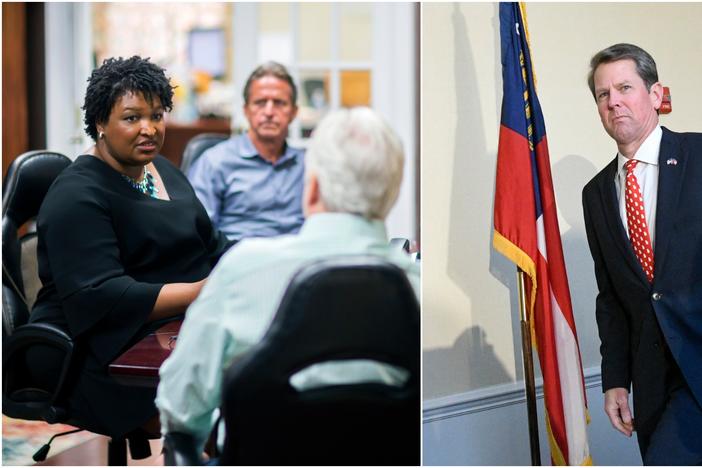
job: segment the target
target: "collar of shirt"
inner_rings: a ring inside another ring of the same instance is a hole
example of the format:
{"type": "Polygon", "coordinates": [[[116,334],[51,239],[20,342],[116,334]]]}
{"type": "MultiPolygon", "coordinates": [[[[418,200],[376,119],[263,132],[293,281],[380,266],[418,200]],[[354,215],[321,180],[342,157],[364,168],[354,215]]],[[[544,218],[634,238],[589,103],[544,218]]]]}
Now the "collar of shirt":
{"type": "MultiPolygon", "coordinates": [[[[661,126],[657,126],[644,141],[633,158],[642,162],[635,169],[635,174],[642,192],[645,214],[652,245],[655,245],[655,230],[657,199],[658,171],[658,161],[662,136],[661,126]]],[[[617,159],[618,169],[614,182],[617,192],[620,217],[628,236],[626,205],[625,201],[626,173],[624,165],[628,159],[618,153],[617,159]]]]}
{"type": "MultiPolygon", "coordinates": [[[[247,158],[260,157],[259,153],[248,135],[248,131],[241,134],[240,148],[239,153],[242,157],[247,158]]],[[[285,141],[285,149],[283,155],[274,163],[277,165],[297,157],[301,150],[292,147],[285,141]]]]}
{"type": "MultiPolygon", "coordinates": [[[[662,130],[659,124],[657,125],[644,141],[635,154],[633,158],[642,162],[656,166],[658,165],[658,160],[662,135],[662,130]]],[[[619,152],[617,154],[617,173],[616,178],[619,184],[623,182],[626,175],[625,173],[624,164],[629,160],[619,152]]]]}
{"type": "Polygon", "coordinates": [[[385,241],[387,240],[387,235],[385,225],[382,220],[369,220],[361,216],[347,213],[318,213],[310,216],[304,223],[300,231],[301,236],[329,235],[329,233],[343,233],[344,236],[365,236],[385,241]]]}

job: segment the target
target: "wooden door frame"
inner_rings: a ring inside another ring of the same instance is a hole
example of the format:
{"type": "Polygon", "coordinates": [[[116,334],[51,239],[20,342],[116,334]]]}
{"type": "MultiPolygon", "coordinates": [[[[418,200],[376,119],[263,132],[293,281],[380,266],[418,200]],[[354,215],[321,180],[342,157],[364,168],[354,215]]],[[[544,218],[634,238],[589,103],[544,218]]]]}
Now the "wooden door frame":
{"type": "Polygon", "coordinates": [[[2,102],[2,170],[3,180],[10,164],[16,157],[29,149],[29,125],[27,91],[27,45],[26,40],[27,34],[27,9],[25,3],[10,3],[2,2],[2,9],[2,102]]]}

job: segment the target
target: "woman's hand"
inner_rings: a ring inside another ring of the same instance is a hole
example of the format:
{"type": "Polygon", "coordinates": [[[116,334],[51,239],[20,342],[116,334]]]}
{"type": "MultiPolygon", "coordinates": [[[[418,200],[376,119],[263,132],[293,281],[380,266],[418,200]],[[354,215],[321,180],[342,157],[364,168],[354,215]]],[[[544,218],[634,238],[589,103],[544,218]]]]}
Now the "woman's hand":
{"type": "Polygon", "coordinates": [[[160,291],[153,309],[147,320],[150,322],[170,317],[184,313],[188,306],[196,299],[205,283],[208,278],[205,278],[199,281],[191,283],[170,283],[163,286],[160,291]]]}

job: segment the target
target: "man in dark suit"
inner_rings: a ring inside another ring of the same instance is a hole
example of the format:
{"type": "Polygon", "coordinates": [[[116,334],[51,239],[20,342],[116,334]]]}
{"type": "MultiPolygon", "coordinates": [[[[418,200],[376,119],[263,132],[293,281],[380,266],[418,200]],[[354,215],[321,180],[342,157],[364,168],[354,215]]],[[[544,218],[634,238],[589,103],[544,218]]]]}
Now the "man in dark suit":
{"type": "Polygon", "coordinates": [[[675,133],[659,126],[658,115],[663,93],[654,61],[648,53],[633,44],[615,44],[592,57],[588,80],[605,130],[617,143],[618,155],[584,187],[583,204],[587,236],[594,263],[599,291],[596,302],[596,314],[601,342],[603,389],[605,393],[605,409],[614,427],[629,437],[636,430],[644,464],[702,464],[702,133],[675,133]],[[629,405],[629,384],[633,384],[634,421],[629,405]]]}

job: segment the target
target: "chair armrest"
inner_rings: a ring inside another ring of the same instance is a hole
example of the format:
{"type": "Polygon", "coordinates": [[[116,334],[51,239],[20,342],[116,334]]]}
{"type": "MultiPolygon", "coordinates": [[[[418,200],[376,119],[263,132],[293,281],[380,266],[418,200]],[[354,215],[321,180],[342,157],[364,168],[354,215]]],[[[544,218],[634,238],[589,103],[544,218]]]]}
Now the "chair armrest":
{"type": "Polygon", "coordinates": [[[33,323],[20,326],[8,337],[3,340],[3,363],[2,372],[4,384],[3,389],[3,413],[13,417],[36,420],[42,419],[50,423],[60,422],[66,418],[66,410],[55,405],[60,394],[69,371],[70,365],[74,350],[74,343],[71,337],[62,329],[56,325],[45,323],[33,323]],[[46,398],[36,398],[34,402],[22,401],[15,401],[11,395],[11,383],[17,376],[26,374],[26,365],[25,354],[31,347],[44,345],[56,349],[59,363],[55,384],[49,389],[45,389],[46,398]]]}
{"type": "Polygon", "coordinates": [[[190,434],[178,432],[165,433],[163,444],[164,466],[197,466],[204,465],[205,462],[199,449],[195,438],[190,434]]]}
{"type": "Polygon", "coordinates": [[[3,344],[3,365],[7,357],[4,353],[11,353],[18,349],[33,344],[38,343],[51,345],[72,353],[74,347],[72,338],[62,329],[54,324],[46,323],[30,323],[19,327],[7,338],[3,344]]]}
{"type": "Polygon", "coordinates": [[[408,253],[410,252],[410,242],[408,239],[404,238],[392,238],[389,242],[390,247],[395,249],[402,250],[408,253]]]}

